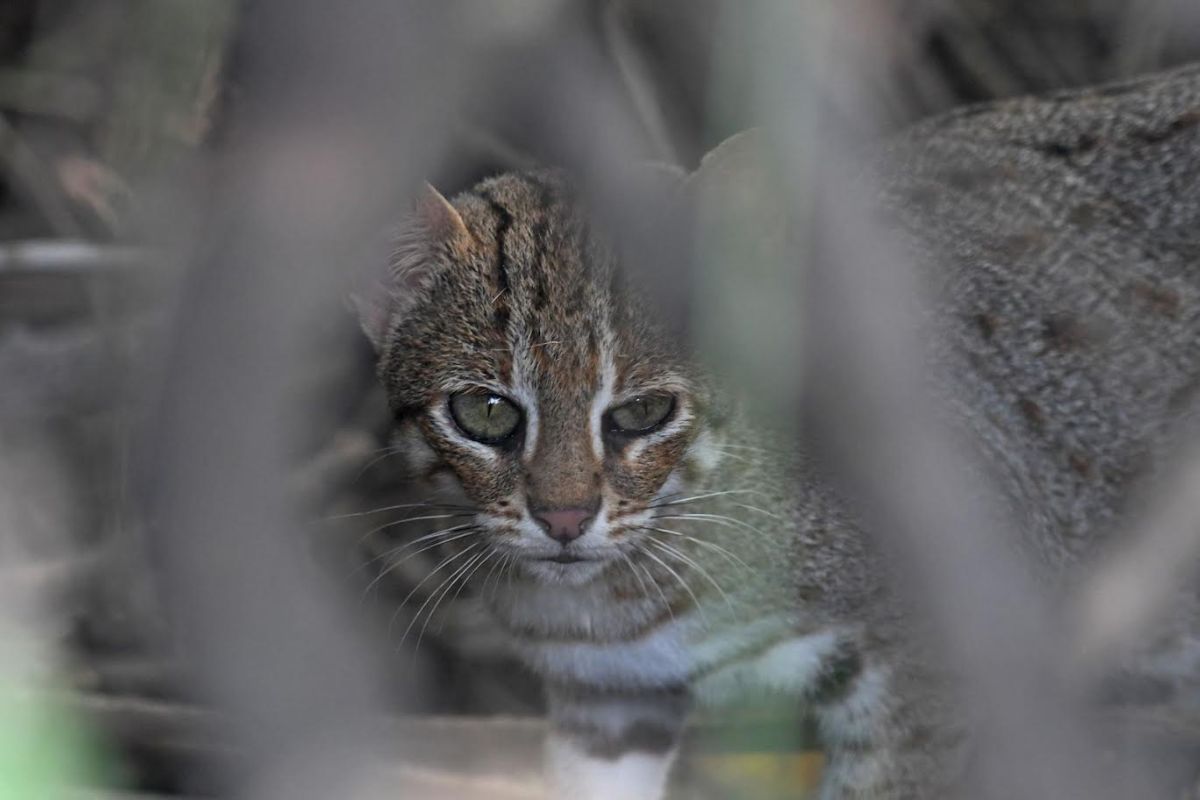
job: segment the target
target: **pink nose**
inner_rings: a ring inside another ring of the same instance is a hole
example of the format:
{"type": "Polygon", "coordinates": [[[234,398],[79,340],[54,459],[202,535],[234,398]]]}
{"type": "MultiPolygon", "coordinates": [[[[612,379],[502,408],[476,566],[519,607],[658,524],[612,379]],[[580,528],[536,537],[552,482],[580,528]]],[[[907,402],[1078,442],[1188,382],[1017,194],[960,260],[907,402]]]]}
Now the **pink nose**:
{"type": "Polygon", "coordinates": [[[590,520],[593,512],[585,509],[572,508],[574,509],[542,510],[534,513],[534,518],[547,534],[553,539],[565,545],[581,536],[587,524],[590,520]]]}

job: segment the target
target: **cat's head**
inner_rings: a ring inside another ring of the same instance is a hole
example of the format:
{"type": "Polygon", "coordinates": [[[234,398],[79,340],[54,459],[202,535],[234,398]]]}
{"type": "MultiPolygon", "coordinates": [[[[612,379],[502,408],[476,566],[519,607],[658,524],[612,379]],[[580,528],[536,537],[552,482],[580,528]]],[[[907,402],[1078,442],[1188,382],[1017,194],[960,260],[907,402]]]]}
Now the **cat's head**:
{"type": "Polygon", "coordinates": [[[529,574],[541,580],[581,583],[593,579],[644,536],[654,506],[697,488],[716,463],[715,439],[720,423],[717,399],[697,368],[644,307],[609,246],[594,232],[561,173],[542,171],[491,178],[449,202],[427,187],[415,218],[401,229],[387,293],[361,306],[364,326],[379,353],[379,370],[396,420],[395,445],[415,477],[465,497],[474,511],[472,522],[490,547],[515,556],[529,574]]]}

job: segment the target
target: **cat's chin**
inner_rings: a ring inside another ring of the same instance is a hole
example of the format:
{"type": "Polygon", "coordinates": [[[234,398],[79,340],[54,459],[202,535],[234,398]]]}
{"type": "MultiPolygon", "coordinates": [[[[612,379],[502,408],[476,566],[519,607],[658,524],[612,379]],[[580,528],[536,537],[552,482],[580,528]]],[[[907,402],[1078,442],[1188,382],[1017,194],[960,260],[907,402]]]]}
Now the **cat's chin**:
{"type": "Polygon", "coordinates": [[[523,562],[523,568],[533,579],[542,583],[578,586],[591,582],[603,572],[607,561],[595,559],[564,562],[548,559],[530,559],[523,562]]]}

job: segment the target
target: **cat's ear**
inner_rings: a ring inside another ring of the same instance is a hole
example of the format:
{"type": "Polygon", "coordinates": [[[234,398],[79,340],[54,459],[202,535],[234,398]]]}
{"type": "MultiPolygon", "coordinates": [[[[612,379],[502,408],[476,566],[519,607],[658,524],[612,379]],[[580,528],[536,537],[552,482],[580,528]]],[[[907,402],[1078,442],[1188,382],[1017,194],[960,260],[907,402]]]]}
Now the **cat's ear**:
{"type": "Polygon", "coordinates": [[[378,354],[382,352],[396,302],[389,285],[383,280],[371,279],[367,284],[358,288],[347,296],[348,303],[357,317],[360,327],[378,354]]]}
{"type": "Polygon", "coordinates": [[[461,215],[447,199],[430,184],[424,182],[414,204],[416,224],[420,226],[425,237],[429,240],[445,242],[464,242],[470,239],[470,235],[461,215]]]}
{"type": "Polygon", "coordinates": [[[687,179],[690,191],[695,195],[714,194],[741,207],[752,207],[761,202],[773,202],[777,193],[773,178],[777,174],[769,164],[771,152],[762,132],[757,129],[750,129],[730,136],[704,155],[698,168],[687,179]]]}
{"type": "Polygon", "coordinates": [[[781,172],[776,166],[776,158],[764,134],[759,129],[751,129],[730,136],[703,157],[699,166],[687,179],[687,190],[697,207],[703,228],[723,220],[733,230],[742,225],[780,243],[787,234],[787,195],[780,181],[781,172]]]}
{"type": "Polygon", "coordinates": [[[434,254],[440,245],[455,249],[466,246],[470,240],[470,233],[461,215],[447,199],[428,183],[424,183],[413,203],[411,211],[389,238],[390,252],[387,258],[387,269],[384,277],[371,279],[349,298],[365,334],[378,352],[382,352],[392,323],[411,297],[427,282],[436,262],[434,254]]]}

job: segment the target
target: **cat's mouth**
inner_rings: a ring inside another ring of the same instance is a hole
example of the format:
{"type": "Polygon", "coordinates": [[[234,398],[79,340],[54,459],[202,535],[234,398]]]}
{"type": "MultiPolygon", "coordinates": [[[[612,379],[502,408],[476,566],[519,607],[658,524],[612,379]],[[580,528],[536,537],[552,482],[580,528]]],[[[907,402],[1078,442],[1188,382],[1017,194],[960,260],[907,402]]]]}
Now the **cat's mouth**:
{"type": "Polygon", "coordinates": [[[602,553],[583,553],[573,550],[566,550],[552,554],[527,556],[524,560],[534,579],[553,584],[581,585],[593,580],[603,571],[609,559],[602,553]]]}
{"type": "Polygon", "coordinates": [[[575,554],[564,552],[550,557],[540,558],[536,560],[561,564],[573,564],[591,560],[575,554]]]}

